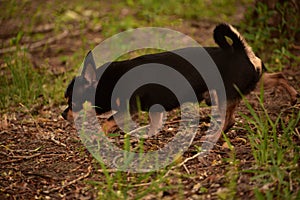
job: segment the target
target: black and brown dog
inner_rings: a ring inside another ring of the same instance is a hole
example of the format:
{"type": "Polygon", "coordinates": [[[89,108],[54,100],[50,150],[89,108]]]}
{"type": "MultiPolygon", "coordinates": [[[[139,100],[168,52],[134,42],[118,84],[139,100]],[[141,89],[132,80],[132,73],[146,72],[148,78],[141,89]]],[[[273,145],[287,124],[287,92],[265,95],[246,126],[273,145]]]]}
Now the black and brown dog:
{"type": "MultiPolygon", "coordinates": [[[[93,54],[89,52],[85,59],[83,69],[81,75],[73,79],[65,92],[65,96],[68,100],[68,108],[63,112],[62,116],[66,119],[70,120],[74,114],[83,108],[83,103],[87,101],[92,103],[96,110],[97,115],[112,110],[112,102],[121,110],[125,109],[129,105],[131,114],[139,110],[148,111],[151,106],[159,103],[167,112],[181,105],[175,95],[169,89],[157,84],[147,84],[137,89],[129,99],[124,99],[125,97],[119,96],[114,100],[112,94],[116,84],[121,77],[132,69],[139,66],[147,64],[162,64],[174,69],[184,76],[191,86],[197,96],[198,103],[203,100],[203,95],[208,89],[202,77],[188,61],[178,55],[178,52],[193,53],[199,47],[191,47],[172,51],[145,55],[132,59],[107,63],[97,69],[93,58],[93,54]],[[76,81],[76,87],[73,86],[76,81]]],[[[227,100],[227,105],[225,121],[223,130],[226,131],[234,124],[234,111],[241,99],[241,94],[245,95],[254,90],[260,81],[266,88],[279,86],[285,88],[291,97],[291,102],[296,103],[298,94],[296,90],[289,85],[287,81],[281,73],[264,73],[265,68],[261,59],[256,56],[245,40],[235,28],[228,24],[219,24],[214,31],[214,40],[220,47],[206,47],[204,48],[217,66],[224,83],[227,99],[219,99],[221,102],[227,100]]],[[[162,114],[158,111],[149,113],[150,121],[150,131],[156,132],[162,124],[162,114]]],[[[106,129],[115,124],[113,120],[108,120],[106,129]]],[[[186,102],[191,101],[187,95],[183,98],[186,102]]]]}

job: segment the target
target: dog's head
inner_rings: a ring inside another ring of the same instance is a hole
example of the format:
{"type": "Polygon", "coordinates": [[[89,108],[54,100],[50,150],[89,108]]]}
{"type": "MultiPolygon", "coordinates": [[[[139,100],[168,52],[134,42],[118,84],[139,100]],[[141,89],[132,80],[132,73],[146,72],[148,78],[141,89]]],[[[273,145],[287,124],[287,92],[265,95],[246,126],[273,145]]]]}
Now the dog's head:
{"type": "Polygon", "coordinates": [[[68,86],[65,92],[65,98],[67,99],[68,103],[68,107],[63,111],[62,115],[64,119],[69,120],[73,120],[73,119],[79,111],[83,109],[83,105],[86,101],[93,105],[95,92],[96,90],[97,84],[96,67],[91,50],[87,55],[84,61],[83,69],[81,75],[74,78],[73,79],[68,86]]]}

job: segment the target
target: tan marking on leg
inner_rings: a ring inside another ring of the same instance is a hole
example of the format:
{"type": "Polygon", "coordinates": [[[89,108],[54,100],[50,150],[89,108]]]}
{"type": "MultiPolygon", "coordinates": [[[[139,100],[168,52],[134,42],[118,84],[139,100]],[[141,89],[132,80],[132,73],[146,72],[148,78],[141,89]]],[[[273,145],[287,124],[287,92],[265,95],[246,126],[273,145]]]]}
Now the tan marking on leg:
{"type": "Polygon", "coordinates": [[[78,117],[78,113],[77,112],[73,112],[70,108],[67,113],[67,120],[69,121],[73,121],[78,117]]]}
{"type": "Polygon", "coordinates": [[[66,117],[67,115],[67,119],[68,121],[72,121],[73,119],[73,114],[71,113],[74,113],[70,110],[68,110],[66,117]]]}

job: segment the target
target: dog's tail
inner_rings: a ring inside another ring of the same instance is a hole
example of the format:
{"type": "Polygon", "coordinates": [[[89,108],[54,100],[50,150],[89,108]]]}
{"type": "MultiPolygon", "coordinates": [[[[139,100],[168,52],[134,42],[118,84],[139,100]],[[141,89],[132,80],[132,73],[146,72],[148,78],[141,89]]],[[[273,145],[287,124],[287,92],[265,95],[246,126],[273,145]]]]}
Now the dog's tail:
{"type": "Polygon", "coordinates": [[[261,74],[264,69],[265,71],[265,69],[262,62],[261,62],[260,58],[257,57],[252,50],[252,48],[248,45],[246,41],[240,33],[232,26],[228,24],[224,23],[217,26],[216,27],[214,31],[214,39],[217,44],[223,49],[225,50],[229,50],[234,52],[238,51],[239,52],[244,52],[247,56],[257,71],[261,74]]]}
{"type": "Polygon", "coordinates": [[[246,50],[248,49],[252,51],[250,47],[245,40],[237,30],[232,26],[229,24],[223,23],[216,26],[216,28],[214,30],[214,39],[217,44],[223,49],[232,49],[233,47],[233,50],[246,50]]]}
{"type": "Polygon", "coordinates": [[[224,24],[220,24],[215,28],[214,33],[214,37],[215,41],[222,49],[226,50],[230,50],[234,52],[238,51],[239,52],[244,52],[247,56],[256,69],[262,72],[263,68],[261,60],[257,57],[256,56],[252,50],[252,48],[248,45],[246,41],[243,37],[234,27],[229,24],[228,24],[222,23],[224,24]]]}

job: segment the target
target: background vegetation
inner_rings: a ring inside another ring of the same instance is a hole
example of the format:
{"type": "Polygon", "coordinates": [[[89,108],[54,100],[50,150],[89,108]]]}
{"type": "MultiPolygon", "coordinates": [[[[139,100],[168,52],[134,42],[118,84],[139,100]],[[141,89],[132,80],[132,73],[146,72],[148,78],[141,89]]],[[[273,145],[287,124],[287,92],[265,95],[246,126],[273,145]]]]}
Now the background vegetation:
{"type": "MultiPolygon", "coordinates": [[[[219,22],[225,21],[233,24],[239,28],[253,48],[267,64],[270,71],[278,71],[291,70],[298,73],[300,62],[300,6],[299,1],[262,1],[244,0],[240,1],[232,0],[181,0],[175,1],[169,0],[161,1],[157,0],[95,1],[78,0],[68,1],[24,1],[13,0],[0,2],[1,13],[0,48],[0,105],[2,118],[10,113],[29,113],[34,118],[39,118],[41,108],[46,107],[50,109],[57,108],[62,109],[65,103],[63,96],[65,88],[72,77],[78,72],[78,68],[88,50],[93,48],[104,39],[127,29],[148,26],[169,27],[183,32],[193,37],[204,45],[214,45],[211,36],[210,28],[219,22]],[[200,29],[206,34],[199,34],[200,29]]],[[[226,166],[222,187],[215,197],[221,199],[234,199],[239,196],[238,191],[239,177],[245,174],[253,176],[250,189],[255,199],[300,199],[299,138],[299,124],[300,116],[298,106],[287,115],[281,113],[275,118],[271,117],[264,105],[263,92],[258,98],[260,112],[256,111],[246,99],[245,104],[249,112],[239,115],[248,122],[241,125],[241,130],[247,133],[247,140],[251,146],[251,156],[255,161],[247,168],[240,168],[240,160],[236,158],[237,152],[225,134],[224,137],[230,151],[229,156],[222,161],[226,166]]],[[[168,176],[173,168],[164,169],[156,173],[132,174],[111,171],[103,165],[95,164],[103,172],[100,180],[87,183],[99,189],[97,194],[99,199],[139,199],[148,197],[159,198],[170,191],[176,191],[176,198],[185,199],[184,179],[178,175],[174,181],[168,176]]],[[[198,195],[193,198],[207,198],[208,188],[195,183],[191,190],[198,190],[198,195]]],[[[189,178],[193,180],[193,174],[186,174],[189,178]]],[[[299,90],[299,85],[295,87],[299,90]]]]}

